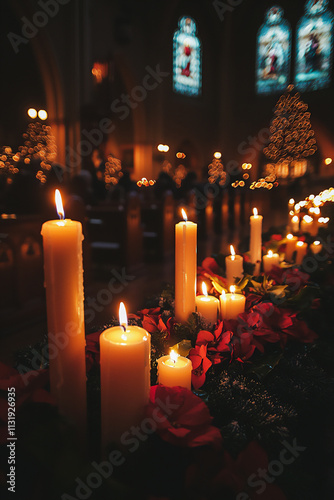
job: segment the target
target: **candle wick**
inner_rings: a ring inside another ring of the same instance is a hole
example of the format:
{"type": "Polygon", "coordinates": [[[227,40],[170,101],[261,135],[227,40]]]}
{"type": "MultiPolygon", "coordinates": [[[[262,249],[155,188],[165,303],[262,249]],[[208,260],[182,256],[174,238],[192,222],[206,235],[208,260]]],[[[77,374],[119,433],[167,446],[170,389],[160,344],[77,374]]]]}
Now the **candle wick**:
{"type": "Polygon", "coordinates": [[[124,332],[126,332],[126,325],[125,324],[121,324],[123,325],[119,325],[123,328],[124,332]]]}

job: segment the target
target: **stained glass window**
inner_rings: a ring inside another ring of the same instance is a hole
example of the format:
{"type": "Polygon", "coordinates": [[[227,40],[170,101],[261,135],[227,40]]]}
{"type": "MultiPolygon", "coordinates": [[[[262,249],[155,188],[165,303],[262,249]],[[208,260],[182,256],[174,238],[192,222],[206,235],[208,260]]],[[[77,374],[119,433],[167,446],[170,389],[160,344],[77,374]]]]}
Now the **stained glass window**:
{"type": "Polygon", "coordinates": [[[182,17],[179,21],[179,29],[174,33],[173,44],[173,88],[175,92],[193,96],[201,95],[201,74],[202,70],[201,51],[201,43],[196,34],[196,24],[192,18],[188,17],[182,17]]]}
{"type": "Polygon", "coordinates": [[[278,93],[284,90],[289,82],[291,43],[291,31],[288,23],[283,16],[283,9],[277,6],[272,6],[266,13],[265,22],[259,29],[257,40],[256,80],[256,91],[260,94],[278,93]]]}
{"type": "Polygon", "coordinates": [[[306,2],[304,15],[298,23],[297,32],[296,74],[295,79],[295,84],[298,89],[304,91],[321,89],[329,86],[331,79],[332,53],[333,47],[333,14],[328,9],[328,0],[310,0],[306,2]]]}

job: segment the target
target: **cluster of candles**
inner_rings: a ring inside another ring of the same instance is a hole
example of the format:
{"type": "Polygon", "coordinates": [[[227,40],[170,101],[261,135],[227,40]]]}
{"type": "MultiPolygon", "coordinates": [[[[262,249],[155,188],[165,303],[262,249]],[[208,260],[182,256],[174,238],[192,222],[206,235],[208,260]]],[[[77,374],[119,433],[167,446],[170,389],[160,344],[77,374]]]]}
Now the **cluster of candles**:
{"type": "Polygon", "coordinates": [[[295,233],[299,231],[304,232],[308,232],[312,236],[316,236],[318,232],[319,227],[327,227],[329,221],[329,217],[322,217],[320,207],[322,207],[325,203],[334,201],[334,188],[330,188],[321,192],[316,196],[312,194],[310,195],[304,200],[297,203],[292,197],[288,202],[290,221],[290,230],[295,233]],[[304,210],[307,210],[308,214],[305,214],[304,210]]]}
{"type": "MultiPolygon", "coordinates": [[[[87,419],[85,346],[83,273],[82,256],[82,227],[79,221],[66,220],[60,194],[57,189],[56,202],[59,219],[45,222],[42,227],[44,254],[44,264],[49,340],[49,348],[57,349],[50,358],[50,386],[61,414],[74,424],[79,435],[84,440],[87,419]]],[[[128,325],[124,304],[120,303],[119,326],[106,329],[100,336],[101,408],[102,449],[112,442],[120,442],[123,436],[132,426],[140,424],[149,397],[150,379],[150,334],[143,328],[128,325]]],[[[230,284],[230,293],[223,293],[219,299],[208,295],[204,283],[202,295],[196,297],[197,273],[197,224],[189,221],[183,211],[184,220],[175,225],[175,317],[177,322],[186,322],[191,314],[197,309],[209,322],[216,323],[218,316],[227,319],[235,318],[245,310],[245,296],[235,291],[234,280],[243,276],[243,258],[236,254],[231,245],[231,256],[226,257],[227,278],[230,284]]],[[[168,386],[181,386],[191,389],[192,361],[174,352],[158,360],[158,382],[168,386]]],[[[259,273],[261,263],[262,229],[262,218],[255,209],[251,217],[250,254],[259,273]]]]}

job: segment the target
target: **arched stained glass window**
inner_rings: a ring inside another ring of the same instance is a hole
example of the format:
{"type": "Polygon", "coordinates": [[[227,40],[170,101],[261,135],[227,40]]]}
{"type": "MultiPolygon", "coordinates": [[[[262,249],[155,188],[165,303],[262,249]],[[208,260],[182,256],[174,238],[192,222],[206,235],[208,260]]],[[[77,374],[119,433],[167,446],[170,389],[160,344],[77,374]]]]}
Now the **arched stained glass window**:
{"type": "Polygon", "coordinates": [[[201,51],[201,43],[196,34],[196,24],[192,18],[188,17],[182,17],[179,21],[179,29],[174,33],[173,42],[173,90],[178,93],[196,96],[201,94],[201,74],[202,70],[201,51]]]}
{"type": "Polygon", "coordinates": [[[257,93],[262,94],[276,93],[284,91],[289,82],[291,43],[291,31],[288,23],[283,16],[283,9],[277,6],[273,6],[266,12],[265,23],[260,27],[257,38],[256,84],[256,89],[257,93]]]}
{"type": "Polygon", "coordinates": [[[333,43],[333,14],[328,9],[328,0],[310,0],[306,2],[304,15],[299,22],[297,27],[296,64],[295,85],[300,91],[321,89],[329,86],[331,79],[331,74],[333,43]]]}

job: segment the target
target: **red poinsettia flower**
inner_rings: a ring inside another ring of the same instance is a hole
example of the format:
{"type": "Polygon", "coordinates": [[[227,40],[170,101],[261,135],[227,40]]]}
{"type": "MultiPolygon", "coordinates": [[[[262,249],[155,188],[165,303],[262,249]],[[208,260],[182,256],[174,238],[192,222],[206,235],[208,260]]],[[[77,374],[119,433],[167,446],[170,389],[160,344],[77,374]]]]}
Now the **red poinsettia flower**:
{"type": "Polygon", "coordinates": [[[213,364],[220,363],[222,359],[226,354],[230,354],[232,352],[232,348],[230,344],[233,333],[230,331],[225,331],[223,327],[223,323],[221,320],[213,333],[205,330],[201,330],[197,335],[196,346],[207,346],[208,355],[213,364]]]}
{"type": "Polygon", "coordinates": [[[217,489],[221,485],[225,485],[237,494],[245,493],[243,498],[248,498],[254,500],[261,498],[261,500],[286,500],[286,497],[282,491],[277,485],[261,480],[258,471],[268,471],[268,457],[265,451],[257,442],[253,441],[243,450],[235,461],[226,451],[224,454],[224,466],[214,479],[213,484],[217,489]],[[259,488],[263,482],[265,489],[259,494],[259,488]],[[253,485],[249,483],[249,478],[253,478],[253,485]]]}
{"type": "Polygon", "coordinates": [[[297,267],[285,269],[274,265],[270,273],[271,278],[273,278],[276,284],[288,285],[291,291],[299,291],[301,287],[305,286],[308,281],[310,277],[307,273],[303,272],[297,267]]]}
{"type": "Polygon", "coordinates": [[[192,384],[195,389],[199,389],[203,385],[205,381],[206,375],[205,375],[209,368],[211,367],[212,363],[207,356],[207,345],[199,345],[201,346],[196,345],[195,348],[191,349],[187,357],[192,361],[193,370],[192,371],[192,384]]]}
{"type": "Polygon", "coordinates": [[[176,446],[189,447],[195,447],[209,445],[216,447],[220,447],[222,439],[219,429],[211,425],[212,419],[208,408],[202,400],[190,391],[182,387],[168,387],[161,385],[157,385],[150,388],[150,400],[147,409],[147,415],[155,421],[157,426],[157,432],[162,439],[176,446]]]}

